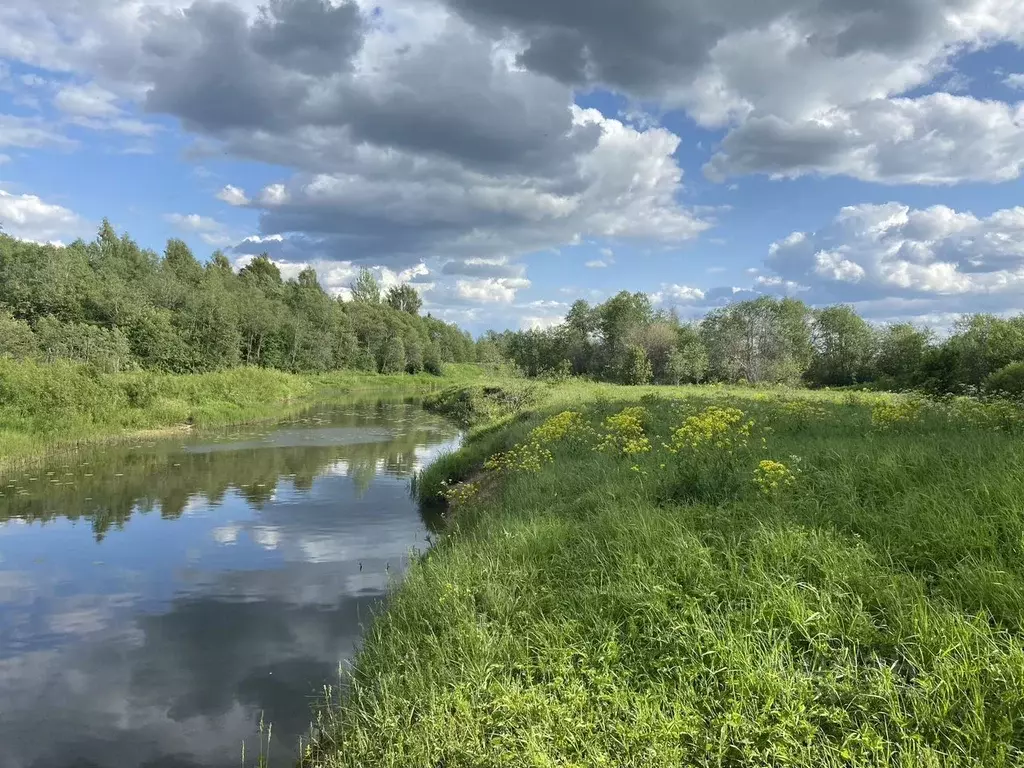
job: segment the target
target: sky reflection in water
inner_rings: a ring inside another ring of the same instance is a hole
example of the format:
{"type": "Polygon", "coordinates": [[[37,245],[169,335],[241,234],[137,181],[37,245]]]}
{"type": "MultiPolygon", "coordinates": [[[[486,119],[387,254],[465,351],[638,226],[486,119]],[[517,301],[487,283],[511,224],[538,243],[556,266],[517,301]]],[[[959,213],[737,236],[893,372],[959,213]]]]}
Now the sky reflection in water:
{"type": "Polygon", "coordinates": [[[273,726],[272,764],[292,765],[298,736],[308,727],[310,696],[337,677],[338,663],[352,655],[364,623],[413,548],[425,549],[429,527],[408,495],[410,474],[458,442],[456,429],[411,404],[386,402],[318,409],[279,427],[241,428],[198,439],[106,449],[33,471],[0,478],[0,768],[60,768],[144,766],[238,766],[244,739],[250,753],[257,748],[256,726],[262,711],[273,726]]]}

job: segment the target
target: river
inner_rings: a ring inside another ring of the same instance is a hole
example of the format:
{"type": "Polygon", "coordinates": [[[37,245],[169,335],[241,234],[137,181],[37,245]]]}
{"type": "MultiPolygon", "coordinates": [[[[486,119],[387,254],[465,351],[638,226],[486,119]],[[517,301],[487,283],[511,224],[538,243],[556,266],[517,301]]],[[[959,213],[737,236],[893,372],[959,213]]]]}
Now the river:
{"type": "Polygon", "coordinates": [[[239,766],[245,741],[248,765],[255,765],[260,717],[272,726],[270,765],[294,765],[299,737],[309,728],[311,700],[325,684],[337,682],[339,664],[352,657],[364,625],[406,565],[411,550],[427,548],[432,522],[421,516],[409,492],[411,475],[439,453],[457,445],[457,429],[410,402],[381,401],[319,407],[274,426],[245,427],[180,438],[91,450],[37,469],[0,475],[0,768],[214,768],[239,766]]]}

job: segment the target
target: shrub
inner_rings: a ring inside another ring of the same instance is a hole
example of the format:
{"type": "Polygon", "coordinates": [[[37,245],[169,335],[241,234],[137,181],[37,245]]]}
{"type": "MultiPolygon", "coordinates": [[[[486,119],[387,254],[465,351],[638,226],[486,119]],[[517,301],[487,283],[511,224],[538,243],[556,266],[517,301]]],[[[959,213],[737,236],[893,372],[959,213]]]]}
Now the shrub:
{"type": "Polygon", "coordinates": [[[1009,364],[990,375],[985,382],[985,388],[987,392],[1017,399],[1024,397],[1024,361],[1009,364]]]}

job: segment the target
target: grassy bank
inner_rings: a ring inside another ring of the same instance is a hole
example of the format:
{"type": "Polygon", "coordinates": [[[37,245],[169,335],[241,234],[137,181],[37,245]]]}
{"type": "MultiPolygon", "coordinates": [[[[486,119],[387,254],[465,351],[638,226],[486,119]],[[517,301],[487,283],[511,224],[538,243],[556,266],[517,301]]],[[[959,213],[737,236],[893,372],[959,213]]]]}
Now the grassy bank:
{"type": "Polygon", "coordinates": [[[452,533],[411,569],[384,613],[372,624],[343,696],[320,711],[320,740],[311,764],[330,766],[1016,766],[1024,764],[1024,459],[1024,419],[1016,407],[957,401],[926,403],[889,396],[717,389],[640,389],[571,384],[548,388],[525,415],[506,414],[500,428],[481,428],[459,456],[441,462],[421,480],[422,492],[454,498],[452,533]]]}
{"type": "Polygon", "coordinates": [[[427,375],[379,375],[348,371],[316,375],[296,375],[263,368],[242,368],[213,373],[180,375],[139,372],[103,375],[86,366],[62,362],[46,364],[0,358],[0,466],[10,466],[87,444],[117,440],[143,432],[170,433],[193,427],[216,426],[278,417],[303,404],[363,390],[419,393],[479,378],[480,370],[468,365],[447,365],[444,378],[427,375]]]}

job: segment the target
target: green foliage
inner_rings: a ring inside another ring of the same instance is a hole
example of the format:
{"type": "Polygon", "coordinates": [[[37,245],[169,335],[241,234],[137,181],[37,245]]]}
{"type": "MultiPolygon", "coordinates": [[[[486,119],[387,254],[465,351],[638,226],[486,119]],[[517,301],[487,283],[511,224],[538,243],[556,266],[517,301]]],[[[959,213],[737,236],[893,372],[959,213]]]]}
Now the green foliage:
{"type": "Polygon", "coordinates": [[[1017,399],[1024,397],[1024,362],[1015,362],[1007,365],[992,374],[986,379],[985,386],[986,391],[996,394],[1005,395],[1017,399]]]}
{"type": "Polygon", "coordinates": [[[877,352],[873,365],[877,376],[884,379],[891,387],[898,389],[907,389],[920,383],[923,364],[932,342],[932,335],[929,331],[920,329],[908,323],[885,326],[879,334],[877,352]]]}
{"type": "Polygon", "coordinates": [[[365,270],[357,282],[354,301],[344,302],[325,293],[314,270],[306,268],[294,279],[283,281],[279,268],[266,254],[255,257],[236,274],[224,254],[217,251],[204,267],[182,240],[170,240],[162,257],[141,249],[127,236],[119,236],[105,220],[94,243],[76,242],[67,247],[43,246],[0,235],[0,356],[86,362],[108,372],[137,368],[174,373],[199,373],[251,366],[301,373],[322,373],[342,369],[420,372],[425,368],[440,376],[442,363],[472,362],[477,354],[471,337],[457,327],[418,313],[421,301],[411,286],[398,286],[382,304],[377,283],[365,270]]]}
{"type": "Polygon", "coordinates": [[[17,320],[7,310],[0,310],[0,357],[10,357],[16,359],[24,359],[33,356],[37,350],[36,339],[29,324],[22,320],[17,320]]]}
{"type": "Polygon", "coordinates": [[[52,317],[42,317],[36,325],[36,340],[41,358],[49,362],[64,360],[86,363],[105,373],[115,373],[134,367],[129,341],[119,329],[110,330],[97,326],[84,323],[64,323],[52,317]]]}
{"type": "Polygon", "coordinates": [[[644,390],[572,382],[551,388],[539,410],[474,438],[426,472],[435,491],[467,481],[475,492],[462,494],[445,540],[415,563],[370,628],[342,694],[318,709],[317,739],[306,759],[313,766],[499,765],[736,766],[767,765],[797,768],[907,768],[911,766],[1013,766],[1024,752],[1019,717],[1024,705],[1024,568],[1020,556],[1024,411],[1012,404],[725,388],[669,390],[638,405],[644,390]],[[590,425],[577,440],[555,440],[544,427],[568,413],[590,425]],[[481,470],[488,457],[522,452],[543,458],[493,470],[481,470]],[[597,451],[603,435],[621,433],[625,438],[597,451]]]}
{"type": "MultiPolygon", "coordinates": [[[[82,365],[63,360],[47,363],[31,359],[20,361],[0,356],[0,465],[93,441],[115,439],[144,430],[179,430],[190,425],[207,426],[281,417],[282,411],[313,399],[326,400],[358,389],[380,391],[391,389],[412,393],[432,391],[440,382],[434,376],[387,376],[349,371],[299,375],[268,369],[240,367],[221,371],[186,375],[141,370],[107,374],[96,365],[82,365]]],[[[475,366],[450,365],[447,382],[470,381],[480,376],[475,366]]]]}
{"type": "Polygon", "coordinates": [[[355,281],[349,286],[353,301],[375,305],[380,303],[381,299],[380,287],[377,281],[369,270],[364,268],[360,270],[359,274],[355,281]]]}
{"type": "Polygon", "coordinates": [[[704,382],[792,385],[802,382],[815,388],[857,386],[881,390],[920,390],[934,394],[966,394],[980,392],[989,377],[1010,363],[1024,361],[1024,316],[1001,318],[990,315],[965,316],[955,324],[952,336],[938,343],[930,330],[905,323],[874,328],[847,305],[813,309],[795,299],[764,297],[715,308],[694,325],[683,324],[674,312],[654,311],[645,294],[622,292],[595,308],[582,299],[574,303],[562,324],[549,329],[486,334],[481,343],[492,345],[526,377],[551,378],[568,359],[573,374],[599,380],[623,382],[647,380],[639,368],[636,377],[625,372],[635,368],[642,348],[649,363],[654,384],[672,384],[704,382]]]}
{"type": "Polygon", "coordinates": [[[804,375],[807,381],[817,386],[844,386],[869,379],[871,375],[871,363],[876,351],[876,335],[872,327],[849,307],[838,305],[814,312],[812,336],[814,350],[810,365],[804,375]]]}
{"type": "Polygon", "coordinates": [[[411,286],[407,284],[401,284],[388,290],[386,297],[386,303],[395,310],[408,313],[416,316],[422,306],[422,300],[415,289],[411,286]]]}
{"type": "Polygon", "coordinates": [[[635,343],[627,347],[624,353],[622,365],[619,376],[621,383],[629,385],[640,385],[650,383],[653,376],[652,366],[644,347],[635,343]]]}
{"type": "Polygon", "coordinates": [[[707,352],[698,335],[690,327],[682,327],[679,333],[680,339],[677,346],[670,350],[666,361],[664,374],[662,378],[663,382],[675,385],[683,383],[699,383],[703,381],[707,374],[709,363],[707,352]]]}
{"type": "Polygon", "coordinates": [[[396,335],[388,339],[383,345],[379,362],[379,371],[382,373],[396,373],[404,371],[406,367],[406,356],[405,347],[401,339],[396,335]]]}

